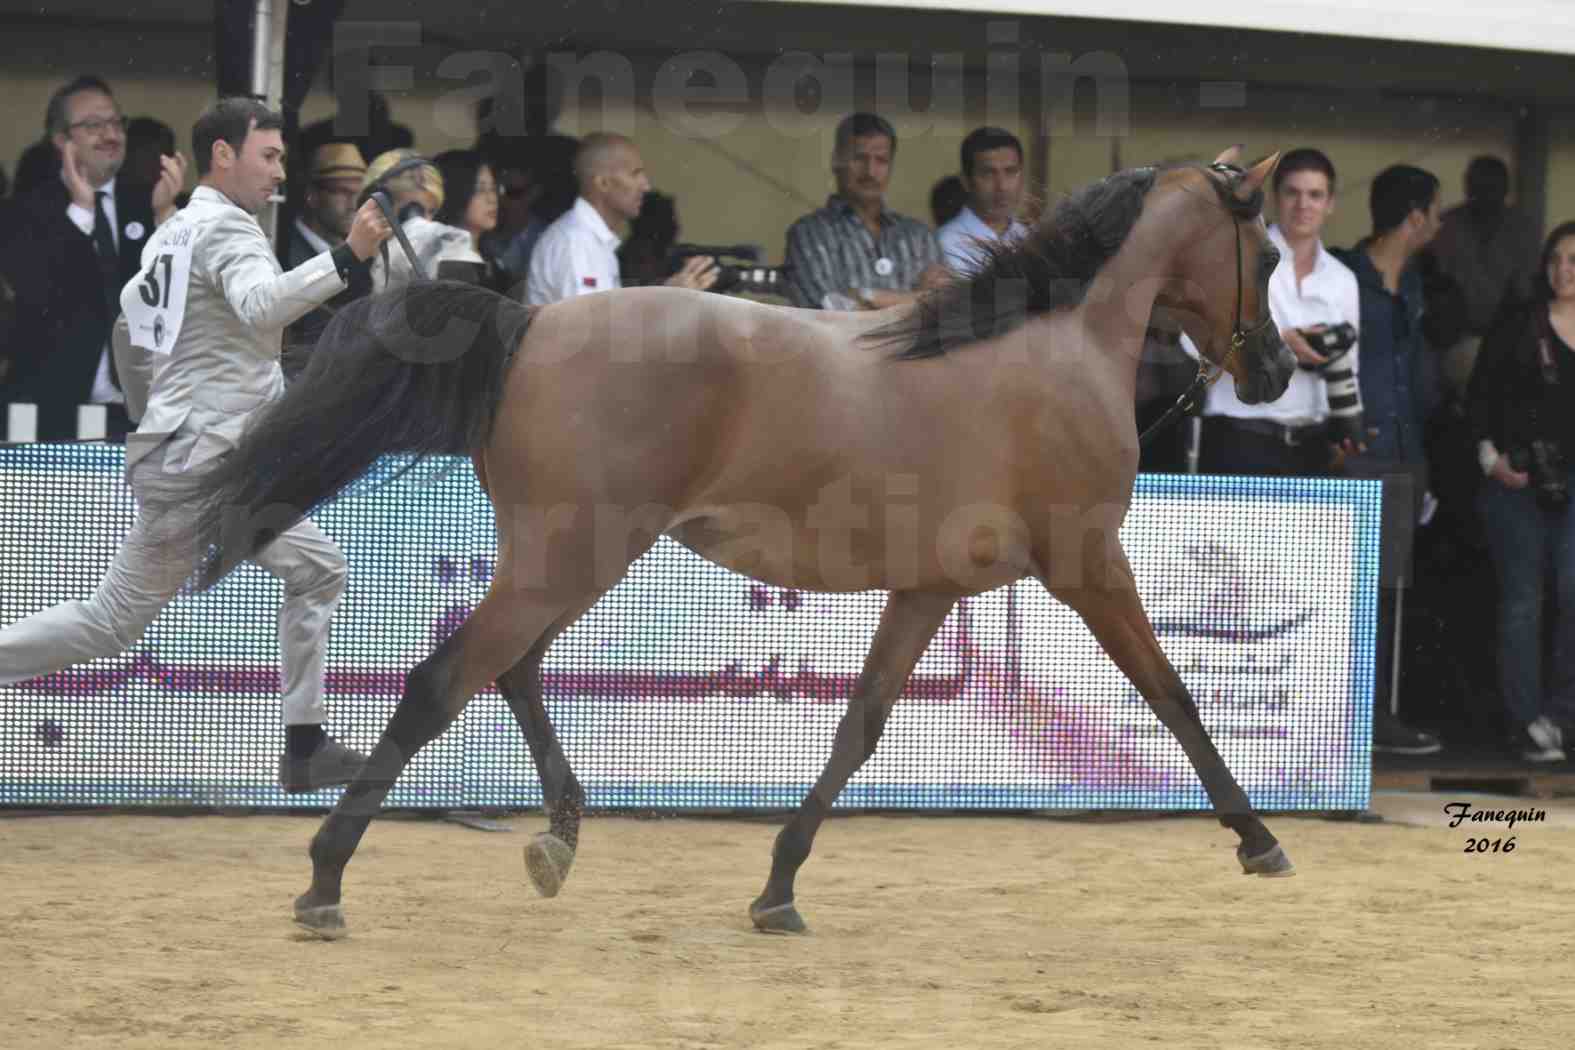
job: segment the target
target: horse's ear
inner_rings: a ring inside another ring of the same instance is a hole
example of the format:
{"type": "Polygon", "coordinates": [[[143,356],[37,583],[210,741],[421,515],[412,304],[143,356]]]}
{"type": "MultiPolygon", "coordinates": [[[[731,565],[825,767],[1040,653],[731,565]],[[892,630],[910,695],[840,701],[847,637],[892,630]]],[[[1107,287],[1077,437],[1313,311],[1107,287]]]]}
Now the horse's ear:
{"type": "Polygon", "coordinates": [[[1279,161],[1281,155],[1278,151],[1256,164],[1245,173],[1237,185],[1235,193],[1239,200],[1247,201],[1260,191],[1273,172],[1279,161]]]}
{"type": "Polygon", "coordinates": [[[1223,152],[1215,159],[1214,164],[1221,164],[1233,166],[1238,166],[1243,148],[1241,144],[1237,144],[1230,147],[1223,152]]]}

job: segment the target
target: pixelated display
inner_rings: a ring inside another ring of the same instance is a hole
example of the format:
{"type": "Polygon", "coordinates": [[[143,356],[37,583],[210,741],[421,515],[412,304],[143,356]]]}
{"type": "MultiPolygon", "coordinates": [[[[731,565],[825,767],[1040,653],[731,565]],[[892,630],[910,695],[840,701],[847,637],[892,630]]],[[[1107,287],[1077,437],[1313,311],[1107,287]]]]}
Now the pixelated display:
{"type": "MultiPolygon", "coordinates": [[[[1379,542],[1377,482],[1143,476],[1122,535],[1154,626],[1231,769],[1259,809],[1362,809],[1369,801],[1372,686],[1379,542]]],[[[664,538],[547,654],[547,706],[592,807],[775,808],[798,804],[818,774],[882,610],[883,594],[828,595],[771,588],[715,566],[664,538]]],[[[1074,614],[1025,581],[960,602],[920,663],[873,758],[851,781],[838,804],[855,807],[1204,809],[1209,802],[1180,749],[1074,614]]],[[[276,621],[282,585],[248,564],[206,595],[180,597],[126,654],[0,689],[0,805],[323,806],[338,792],[286,797],[273,780],[281,747],[276,621]]],[[[492,514],[466,460],[438,460],[396,479],[392,461],[314,519],[345,548],[351,576],[329,646],[327,690],[332,733],[369,751],[393,709],[407,672],[461,622],[487,589],[494,566],[492,514]]],[[[0,450],[0,546],[6,566],[0,620],[8,624],[51,603],[88,597],[131,522],[134,507],[117,447],[41,445],[0,450]]],[[[540,804],[540,787],[521,733],[500,696],[490,689],[413,761],[388,801],[396,807],[524,807],[540,804]]]]}

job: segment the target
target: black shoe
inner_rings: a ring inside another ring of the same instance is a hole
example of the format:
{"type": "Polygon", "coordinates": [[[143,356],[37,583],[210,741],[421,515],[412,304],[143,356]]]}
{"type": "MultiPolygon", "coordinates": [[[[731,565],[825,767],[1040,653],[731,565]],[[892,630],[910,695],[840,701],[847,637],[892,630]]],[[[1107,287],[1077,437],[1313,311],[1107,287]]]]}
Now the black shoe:
{"type": "Polygon", "coordinates": [[[284,792],[292,794],[315,791],[326,787],[350,783],[367,761],[368,756],[326,737],[323,743],[310,757],[302,758],[282,755],[279,762],[279,783],[284,792]]]}
{"type": "Polygon", "coordinates": [[[1406,755],[1425,755],[1437,753],[1443,750],[1442,742],[1434,735],[1405,725],[1387,714],[1376,714],[1373,729],[1373,750],[1377,752],[1406,755]]]}

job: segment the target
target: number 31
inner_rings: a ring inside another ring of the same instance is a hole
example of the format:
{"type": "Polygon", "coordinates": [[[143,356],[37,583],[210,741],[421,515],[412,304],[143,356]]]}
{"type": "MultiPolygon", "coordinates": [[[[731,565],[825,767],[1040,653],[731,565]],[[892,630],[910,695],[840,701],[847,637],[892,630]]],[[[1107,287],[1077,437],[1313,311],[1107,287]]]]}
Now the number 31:
{"type": "Polygon", "coordinates": [[[150,308],[167,308],[169,303],[170,277],[173,254],[166,253],[157,257],[150,266],[139,289],[142,300],[150,308]],[[164,266],[164,276],[162,289],[156,273],[161,263],[164,266]]]}

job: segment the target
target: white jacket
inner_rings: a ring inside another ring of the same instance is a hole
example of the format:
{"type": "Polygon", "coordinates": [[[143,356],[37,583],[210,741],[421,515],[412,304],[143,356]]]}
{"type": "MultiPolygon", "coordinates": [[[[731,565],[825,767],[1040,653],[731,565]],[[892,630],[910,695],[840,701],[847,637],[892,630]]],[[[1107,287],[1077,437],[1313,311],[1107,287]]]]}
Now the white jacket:
{"type": "Polygon", "coordinates": [[[212,187],[198,186],[186,207],[157,229],[144,248],[141,262],[146,270],[158,256],[165,239],[184,227],[192,230],[191,268],[183,320],[176,341],[167,355],[131,347],[124,317],[116,327],[113,345],[130,416],[140,427],[127,441],[127,469],[166,440],[175,442],[165,462],[173,469],[186,470],[215,460],[236,446],[252,414],[283,393],[284,383],[279,361],[284,328],[345,288],[328,251],[285,273],[256,219],[212,187]]]}

